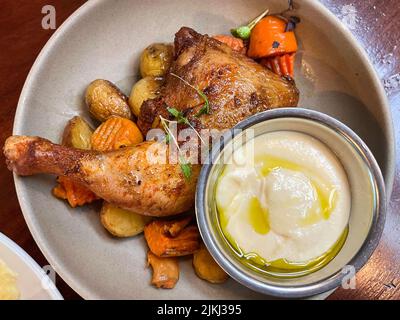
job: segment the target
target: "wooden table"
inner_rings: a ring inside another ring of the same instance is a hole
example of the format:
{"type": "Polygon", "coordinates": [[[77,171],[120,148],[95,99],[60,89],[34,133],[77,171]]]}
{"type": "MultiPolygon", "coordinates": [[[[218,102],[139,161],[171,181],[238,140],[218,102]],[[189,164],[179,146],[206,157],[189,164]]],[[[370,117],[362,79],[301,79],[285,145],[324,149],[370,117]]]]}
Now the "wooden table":
{"type": "MultiPolygon", "coordinates": [[[[0,114],[0,145],[4,145],[4,141],[12,132],[12,126],[19,95],[29,70],[40,50],[54,31],[41,29],[42,7],[46,5],[53,5],[56,9],[57,27],[85,1],[81,0],[14,0],[12,1],[3,1],[0,10],[0,95],[1,99],[0,114]]],[[[400,5],[398,0],[321,0],[336,16],[343,17],[349,8],[343,6],[351,3],[356,10],[357,20],[356,26],[352,31],[362,44],[373,62],[386,88],[390,100],[397,136],[400,134],[400,47],[400,5]]],[[[396,179],[387,217],[387,222],[381,242],[370,261],[357,275],[357,290],[338,289],[329,299],[400,299],[400,158],[397,157],[396,179]]],[[[16,197],[12,175],[6,168],[4,158],[1,152],[0,159],[0,230],[23,248],[42,266],[48,264],[31,236],[23,217],[16,197]]],[[[77,299],[81,297],[57,276],[57,286],[66,299],[77,299]]],[[[400,139],[396,144],[398,156],[400,153],[400,139]]]]}

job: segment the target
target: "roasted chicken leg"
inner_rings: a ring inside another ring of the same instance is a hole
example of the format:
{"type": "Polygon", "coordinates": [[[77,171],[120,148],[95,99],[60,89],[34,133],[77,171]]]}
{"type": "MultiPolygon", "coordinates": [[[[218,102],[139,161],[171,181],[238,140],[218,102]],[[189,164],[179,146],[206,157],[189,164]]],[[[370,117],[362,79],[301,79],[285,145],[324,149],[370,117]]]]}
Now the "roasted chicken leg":
{"type": "MultiPolygon", "coordinates": [[[[276,75],[242,54],[234,51],[224,44],[205,35],[201,35],[189,28],[182,28],[175,36],[175,60],[162,88],[160,97],[144,102],[139,119],[139,125],[145,134],[151,127],[159,127],[159,115],[172,120],[167,110],[168,106],[176,108],[186,116],[196,129],[229,129],[249,116],[272,108],[296,106],[298,101],[298,91],[293,81],[276,75]],[[193,87],[203,91],[209,100],[210,109],[208,114],[197,115],[205,102],[193,87]]],[[[30,175],[44,173],[70,177],[86,186],[98,196],[115,205],[144,215],[163,216],[179,214],[193,207],[195,191],[200,165],[193,165],[191,179],[185,179],[179,164],[154,164],[149,161],[147,154],[151,148],[159,147],[157,142],[145,142],[136,146],[124,148],[117,151],[103,153],[69,148],[54,144],[40,137],[12,136],[5,142],[4,151],[9,169],[20,175],[30,175]]]]}
{"type": "Polygon", "coordinates": [[[44,173],[68,177],[86,186],[101,198],[115,205],[144,215],[161,216],[173,215],[188,210],[193,204],[199,166],[192,166],[193,173],[190,181],[184,178],[178,164],[153,164],[148,156],[151,146],[155,152],[162,149],[156,149],[156,142],[145,142],[134,147],[127,147],[116,151],[104,153],[70,148],[55,144],[45,139],[37,137],[13,136],[6,140],[4,151],[9,169],[22,176],[44,173]]]}

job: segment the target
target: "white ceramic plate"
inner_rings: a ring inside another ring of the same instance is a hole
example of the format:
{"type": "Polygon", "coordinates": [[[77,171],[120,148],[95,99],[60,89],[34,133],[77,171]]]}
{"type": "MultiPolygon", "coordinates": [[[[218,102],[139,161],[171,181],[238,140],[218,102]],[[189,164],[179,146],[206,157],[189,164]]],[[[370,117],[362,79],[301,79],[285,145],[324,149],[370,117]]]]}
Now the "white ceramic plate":
{"type": "Polygon", "coordinates": [[[17,274],[17,286],[21,294],[20,298],[24,300],[62,300],[63,298],[53,283],[43,270],[26,252],[15,243],[0,232],[0,259],[5,262],[8,267],[17,274]]]}
{"type": "MultiPolygon", "coordinates": [[[[171,42],[176,31],[182,26],[189,26],[202,33],[215,34],[229,32],[230,28],[244,23],[261,12],[268,6],[272,12],[281,12],[287,4],[287,0],[204,0],[200,1],[160,0],[143,1],[139,0],[121,0],[117,1],[98,0],[90,1],[73,14],[57,31],[41,52],[28,77],[20,99],[15,119],[14,134],[39,135],[57,142],[68,119],[77,114],[90,118],[83,103],[83,93],[88,83],[97,78],[104,78],[116,82],[127,94],[138,75],[138,58],[143,48],[154,42],[171,42]]],[[[63,202],[52,197],[51,192],[55,178],[46,176],[25,177],[15,177],[16,187],[21,207],[30,230],[45,256],[66,282],[84,298],[199,299],[250,299],[263,297],[230,280],[225,285],[212,285],[197,278],[192,270],[190,258],[181,263],[181,279],[174,290],[158,290],[150,286],[151,271],[146,268],[146,247],[142,235],[125,241],[111,238],[99,223],[98,208],[90,207],[71,209],[63,202]]],[[[326,112],[347,124],[363,138],[375,155],[383,171],[389,193],[393,180],[394,164],[393,131],[390,113],[384,92],[376,75],[364,52],[345,27],[317,1],[313,0],[297,1],[298,8],[296,13],[302,20],[297,30],[300,47],[296,62],[296,81],[301,93],[300,105],[326,112]]]]}

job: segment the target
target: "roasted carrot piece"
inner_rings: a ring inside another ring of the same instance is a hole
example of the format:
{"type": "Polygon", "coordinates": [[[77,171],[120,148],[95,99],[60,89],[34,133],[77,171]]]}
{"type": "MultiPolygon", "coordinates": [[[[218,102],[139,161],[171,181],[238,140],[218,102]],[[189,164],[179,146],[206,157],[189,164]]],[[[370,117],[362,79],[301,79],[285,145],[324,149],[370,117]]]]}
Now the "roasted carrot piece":
{"type": "Polygon", "coordinates": [[[270,59],[270,61],[272,69],[273,72],[279,75],[281,75],[281,72],[279,62],[279,58],[274,57],[270,59]]]}
{"type": "Polygon", "coordinates": [[[114,150],[118,149],[122,147],[134,145],[139,143],[143,141],[143,136],[136,124],[132,121],[128,119],[120,117],[112,117],[103,123],[96,129],[91,138],[92,149],[100,151],[107,151],[114,150]]]}
{"type": "Polygon", "coordinates": [[[168,234],[172,237],[175,237],[191,222],[192,218],[193,217],[189,216],[187,217],[179,220],[169,221],[171,222],[165,224],[164,227],[164,233],[168,234]]]}
{"type": "Polygon", "coordinates": [[[297,43],[295,35],[293,31],[285,31],[287,22],[279,17],[273,16],[267,16],[259,21],[251,32],[249,48],[247,54],[250,58],[258,59],[273,56],[282,55],[288,53],[292,53],[297,51],[297,43]]]}
{"type": "Polygon", "coordinates": [[[286,54],[279,56],[274,56],[269,58],[265,58],[260,61],[260,63],[264,66],[268,68],[275,73],[281,76],[288,76],[293,77],[294,65],[294,53],[290,54],[286,54]]]}
{"type": "Polygon", "coordinates": [[[295,53],[290,54],[285,55],[286,57],[286,61],[288,68],[288,73],[292,78],[294,74],[294,67],[295,57],[295,53]]]}
{"type": "Polygon", "coordinates": [[[53,195],[57,197],[62,199],[67,200],[71,207],[81,206],[92,202],[99,199],[95,194],[84,186],[79,183],[72,180],[68,178],[61,176],[57,178],[58,184],[53,190],[53,195]]]}
{"type": "Polygon", "coordinates": [[[192,254],[198,249],[200,244],[199,242],[200,236],[196,225],[185,226],[176,236],[172,237],[166,226],[171,225],[171,221],[159,220],[155,220],[144,227],[144,236],[151,251],[159,257],[168,257],[183,256],[192,254]]]}
{"type": "Polygon", "coordinates": [[[213,38],[227,45],[232,49],[236,51],[240,52],[244,54],[246,53],[246,48],[242,39],[227,35],[214,35],[213,38]]]}
{"type": "Polygon", "coordinates": [[[284,55],[278,56],[275,58],[279,59],[279,63],[280,73],[282,75],[289,75],[288,67],[287,63],[286,54],[284,55]]]}
{"type": "Polygon", "coordinates": [[[259,21],[252,31],[250,38],[249,48],[247,52],[248,56],[255,59],[261,59],[260,63],[271,70],[275,73],[282,76],[288,76],[293,77],[294,67],[294,59],[295,53],[298,49],[295,35],[292,30],[286,31],[287,22],[279,17],[273,16],[267,16],[259,21]]]}
{"type": "Polygon", "coordinates": [[[179,279],[179,266],[177,258],[172,257],[162,258],[158,257],[149,250],[147,256],[148,265],[152,267],[153,271],[152,279],[151,284],[159,288],[171,289],[174,288],[179,279]]]}

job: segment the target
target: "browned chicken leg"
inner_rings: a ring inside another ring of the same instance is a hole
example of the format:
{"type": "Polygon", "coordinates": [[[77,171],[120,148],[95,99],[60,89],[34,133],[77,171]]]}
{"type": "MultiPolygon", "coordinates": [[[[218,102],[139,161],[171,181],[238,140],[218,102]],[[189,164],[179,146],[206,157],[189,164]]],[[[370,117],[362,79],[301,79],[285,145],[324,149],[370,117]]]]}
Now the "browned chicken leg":
{"type": "MultiPolygon", "coordinates": [[[[146,101],[142,106],[139,124],[144,134],[152,127],[159,127],[159,115],[169,118],[167,107],[175,107],[187,117],[195,128],[226,129],[233,127],[240,121],[256,113],[278,107],[297,106],[299,95],[293,81],[278,76],[240,53],[234,51],[224,44],[205,35],[201,35],[189,28],[182,28],[175,36],[175,60],[161,90],[161,97],[146,101]],[[197,115],[205,102],[191,86],[201,89],[208,98],[210,107],[209,114],[197,115]]],[[[84,184],[98,196],[115,205],[144,215],[163,216],[178,214],[190,209],[194,202],[195,189],[200,166],[193,166],[191,179],[185,180],[179,164],[151,164],[145,155],[156,142],[147,142],[113,152],[103,153],[66,148],[37,137],[14,136],[7,139],[4,150],[9,169],[21,175],[28,175],[46,173],[69,177],[84,184]]]]}
{"type": "Polygon", "coordinates": [[[175,164],[152,164],[148,156],[149,148],[154,146],[157,142],[145,142],[137,146],[124,148],[117,151],[103,153],[69,148],[52,143],[45,139],[37,137],[13,136],[7,139],[4,148],[4,152],[9,169],[20,175],[31,175],[39,173],[45,173],[69,177],[85,185],[97,195],[109,202],[118,206],[144,215],[165,216],[184,212],[192,207],[198,174],[200,166],[192,166],[193,173],[190,181],[184,178],[179,165],[175,164]]]}

